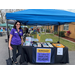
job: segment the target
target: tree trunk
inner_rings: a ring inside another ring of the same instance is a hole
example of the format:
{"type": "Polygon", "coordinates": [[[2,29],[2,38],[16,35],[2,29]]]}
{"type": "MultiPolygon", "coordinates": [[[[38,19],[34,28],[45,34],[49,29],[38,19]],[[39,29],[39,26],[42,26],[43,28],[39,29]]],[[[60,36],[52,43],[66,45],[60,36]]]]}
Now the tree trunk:
{"type": "Polygon", "coordinates": [[[1,12],[1,23],[5,23],[3,21],[3,14],[1,12]]]}
{"type": "Polygon", "coordinates": [[[45,27],[45,36],[46,34],[46,25],[45,27]]]}

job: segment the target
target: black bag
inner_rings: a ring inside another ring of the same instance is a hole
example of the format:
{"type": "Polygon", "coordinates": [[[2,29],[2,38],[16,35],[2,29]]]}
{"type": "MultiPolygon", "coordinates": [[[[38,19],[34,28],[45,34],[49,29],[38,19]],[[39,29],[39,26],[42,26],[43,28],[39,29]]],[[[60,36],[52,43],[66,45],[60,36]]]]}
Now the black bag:
{"type": "Polygon", "coordinates": [[[5,39],[5,42],[8,42],[8,39],[5,39]]]}
{"type": "Polygon", "coordinates": [[[13,63],[11,58],[8,58],[6,61],[7,65],[12,65],[12,63],[13,63]]]}
{"type": "Polygon", "coordinates": [[[10,51],[8,47],[9,57],[6,61],[7,66],[8,65],[12,65],[13,63],[12,59],[10,57],[10,51]]]}

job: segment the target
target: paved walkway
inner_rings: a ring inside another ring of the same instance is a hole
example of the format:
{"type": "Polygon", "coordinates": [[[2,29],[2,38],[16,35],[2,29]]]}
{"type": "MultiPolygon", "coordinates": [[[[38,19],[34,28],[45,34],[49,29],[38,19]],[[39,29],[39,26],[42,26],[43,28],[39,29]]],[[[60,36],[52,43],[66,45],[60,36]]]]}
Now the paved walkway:
{"type": "Polygon", "coordinates": [[[6,37],[4,36],[1,37],[0,35],[0,65],[6,65],[6,59],[8,58],[8,54],[7,45],[9,44],[5,43],[5,41],[6,37]]]}
{"type": "MultiPolygon", "coordinates": [[[[0,65],[6,65],[6,60],[8,57],[8,47],[7,49],[8,45],[5,41],[6,37],[4,36],[2,37],[0,37],[0,65]]],[[[69,51],[69,64],[64,64],[67,65],[75,65],[75,51],[69,51]]],[[[31,65],[30,63],[29,65],[31,65]]],[[[60,63],[59,65],[61,65],[60,63]]],[[[12,52],[11,53],[12,55],[12,52]]]]}

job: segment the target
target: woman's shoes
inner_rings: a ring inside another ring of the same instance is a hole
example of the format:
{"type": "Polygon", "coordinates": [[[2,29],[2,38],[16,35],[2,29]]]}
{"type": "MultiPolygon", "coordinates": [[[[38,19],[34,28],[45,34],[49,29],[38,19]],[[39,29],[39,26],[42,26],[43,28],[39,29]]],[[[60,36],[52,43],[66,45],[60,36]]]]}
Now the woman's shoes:
{"type": "Polygon", "coordinates": [[[14,64],[17,65],[18,65],[18,61],[17,63],[14,64]]]}

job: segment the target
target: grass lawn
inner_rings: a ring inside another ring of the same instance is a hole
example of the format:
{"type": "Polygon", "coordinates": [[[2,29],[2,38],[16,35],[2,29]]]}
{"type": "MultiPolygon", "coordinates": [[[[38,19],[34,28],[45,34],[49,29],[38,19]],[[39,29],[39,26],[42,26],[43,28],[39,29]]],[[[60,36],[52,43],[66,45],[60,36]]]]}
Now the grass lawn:
{"type": "Polygon", "coordinates": [[[31,34],[31,36],[34,36],[32,37],[37,38],[37,34],[31,34]]]}
{"type": "MultiPolygon", "coordinates": [[[[66,46],[67,48],[68,46],[69,51],[75,51],[75,44],[68,41],[60,38],[60,43],[66,46]]],[[[52,34],[48,34],[44,35],[46,34],[41,34],[41,37],[40,42],[45,42],[45,39],[48,38],[54,39],[53,40],[53,42],[57,42],[58,41],[58,37],[57,37],[52,34]]]]}
{"type": "MultiPolygon", "coordinates": [[[[69,51],[75,51],[75,44],[61,38],[60,39],[60,43],[66,46],[67,48],[68,46],[69,51]]],[[[41,35],[40,42],[45,42],[46,37],[47,38],[49,38],[53,39],[53,42],[57,42],[59,38],[55,36],[52,34],[45,34],[47,35],[43,34],[39,34],[41,35]]],[[[30,34],[35,37],[33,38],[37,38],[37,35],[36,34],[30,34]]]]}

